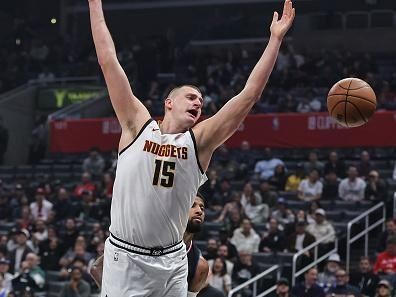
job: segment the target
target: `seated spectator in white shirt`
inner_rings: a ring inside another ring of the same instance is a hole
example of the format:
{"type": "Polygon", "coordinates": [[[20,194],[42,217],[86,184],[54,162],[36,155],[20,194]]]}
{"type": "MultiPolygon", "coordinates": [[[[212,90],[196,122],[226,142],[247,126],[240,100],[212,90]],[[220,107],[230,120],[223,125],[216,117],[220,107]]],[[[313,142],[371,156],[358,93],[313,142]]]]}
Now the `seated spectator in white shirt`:
{"type": "Polygon", "coordinates": [[[295,217],[293,212],[291,209],[287,208],[287,204],[286,200],[282,197],[278,197],[277,203],[274,210],[271,215],[271,219],[272,218],[276,219],[279,224],[282,225],[283,229],[288,225],[293,224],[295,220],[295,217]]]}
{"type": "Polygon", "coordinates": [[[298,190],[298,198],[304,201],[308,201],[319,200],[321,197],[323,188],[323,184],[322,183],[319,179],[319,171],[316,169],[312,169],[308,177],[300,182],[298,190]]]}
{"type": "Polygon", "coordinates": [[[269,214],[269,207],[267,204],[263,203],[258,203],[257,198],[255,195],[253,195],[249,197],[249,201],[246,203],[245,208],[245,213],[248,218],[254,223],[263,223],[268,220],[269,214]]]}
{"type": "Polygon", "coordinates": [[[339,197],[344,200],[349,201],[360,201],[364,199],[366,183],[362,178],[358,177],[358,172],[356,166],[349,166],[347,173],[347,178],[342,180],[339,186],[339,197]]]}
{"type": "Polygon", "coordinates": [[[245,251],[249,253],[253,253],[258,252],[258,249],[260,241],[260,237],[252,227],[251,223],[249,219],[246,218],[242,220],[241,227],[234,230],[234,232],[233,237],[232,237],[230,242],[235,245],[236,249],[237,247],[238,252],[243,251],[245,251]]]}
{"type": "Polygon", "coordinates": [[[47,200],[45,198],[45,192],[43,188],[37,188],[35,198],[36,198],[36,202],[32,202],[30,205],[31,214],[32,214],[34,220],[41,219],[45,221],[48,219],[49,212],[52,210],[53,204],[47,200]]]}
{"type": "Polygon", "coordinates": [[[257,162],[255,166],[255,173],[258,174],[259,178],[262,180],[267,180],[273,176],[275,167],[280,164],[285,165],[283,161],[277,158],[272,157],[271,149],[266,147],[265,152],[264,159],[260,161],[257,162]]]}
{"type": "Polygon", "coordinates": [[[332,235],[326,240],[322,242],[324,244],[331,243],[335,241],[335,232],[334,228],[331,224],[331,223],[326,220],[326,215],[324,210],[320,208],[315,211],[315,222],[307,226],[306,231],[310,233],[314,236],[316,240],[320,240],[321,238],[330,234],[332,235]]]}

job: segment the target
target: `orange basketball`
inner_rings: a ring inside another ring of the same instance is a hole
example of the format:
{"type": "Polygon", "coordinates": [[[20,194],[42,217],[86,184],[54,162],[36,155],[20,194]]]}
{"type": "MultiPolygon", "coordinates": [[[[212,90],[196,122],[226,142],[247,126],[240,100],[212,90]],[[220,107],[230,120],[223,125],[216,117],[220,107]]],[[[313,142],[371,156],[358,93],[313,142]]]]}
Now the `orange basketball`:
{"type": "Polygon", "coordinates": [[[336,83],[330,90],[327,99],[327,105],[330,115],[341,125],[345,127],[357,127],[365,124],[374,113],[377,105],[376,96],[369,84],[362,80],[357,78],[346,78],[336,83]]]}

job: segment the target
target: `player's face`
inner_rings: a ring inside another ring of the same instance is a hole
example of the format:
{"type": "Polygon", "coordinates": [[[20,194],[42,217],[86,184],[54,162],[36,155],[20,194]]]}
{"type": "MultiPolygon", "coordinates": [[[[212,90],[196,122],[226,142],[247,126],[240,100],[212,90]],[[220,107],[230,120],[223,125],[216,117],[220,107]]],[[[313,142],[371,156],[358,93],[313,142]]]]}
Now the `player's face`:
{"type": "Polygon", "coordinates": [[[178,90],[172,97],[170,105],[171,109],[170,110],[175,118],[183,124],[183,126],[192,127],[198,120],[201,114],[201,109],[203,104],[203,100],[202,95],[199,91],[191,87],[185,86],[178,90]]]}
{"type": "Polygon", "coordinates": [[[204,208],[205,206],[203,201],[200,197],[196,197],[192,206],[190,209],[189,214],[189,219],[187,227],[187,232],[191,233],[195,233],[199,232],[204,221],[205,215],[204,208]]]}

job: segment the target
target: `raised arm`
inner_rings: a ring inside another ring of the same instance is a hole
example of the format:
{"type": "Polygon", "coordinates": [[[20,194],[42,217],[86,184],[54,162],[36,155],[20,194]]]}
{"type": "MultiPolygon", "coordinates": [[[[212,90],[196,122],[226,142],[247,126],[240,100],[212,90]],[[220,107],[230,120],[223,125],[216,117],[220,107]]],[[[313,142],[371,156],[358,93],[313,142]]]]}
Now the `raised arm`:
{"type": "Polygon", "coordinates": [[[284,36],[292,24],[295,15],[295,11],[290,0],[285,0],[282,17],[278,21],[278,13],[274,12],[273,18],[270,29],[271,35],[267,46],[259,61],[255,66],[249,77],[243,90],[237,95],[229,101],[212,117],[196,125],[193,130],[196,135],[197,143],[199,151],[199,158],[203,167],[207,168],[211,156],[214,150],[228,139],[238,128],[253,106],[260,98],[275,64],[282,41],[284,36]]]}
{"type": "Polygon", "coordinates": [[[101,0],[89,0],[90,19],[93,38],[97,55],[98,61],[101,67],[107,86],[112,104],[122,128],[122,132],[119,149],[121,149],[128,145],[135,137],[146,121],[150,118],[150,114],[145,107],[134,95],[127,77],[117,58],[115,46],[110,33],[105,22],[101,0]]]}

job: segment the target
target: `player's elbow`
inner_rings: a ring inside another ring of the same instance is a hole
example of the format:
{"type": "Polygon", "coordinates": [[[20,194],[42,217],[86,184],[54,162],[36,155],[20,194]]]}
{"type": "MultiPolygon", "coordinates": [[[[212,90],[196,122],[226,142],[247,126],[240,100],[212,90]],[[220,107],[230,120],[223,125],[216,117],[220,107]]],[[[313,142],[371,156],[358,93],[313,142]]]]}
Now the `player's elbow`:
{"type": "Polygon", "coordinates": [[[117,57],[115,52],[110,50],[99,54],[98,55],[98,62],[102,69],[106,68],[107,66],[112,64],[116,62],[117,61],[117,57]]]}
{"type": "Polygon", "coordinates": [[[245,98],[250,101],[257,102],[261,98],[262,92],[263,91],[261,88],[257,87],[253,84],[248,84],[250,85],[246,85],[242,92],[245,98]]]}

